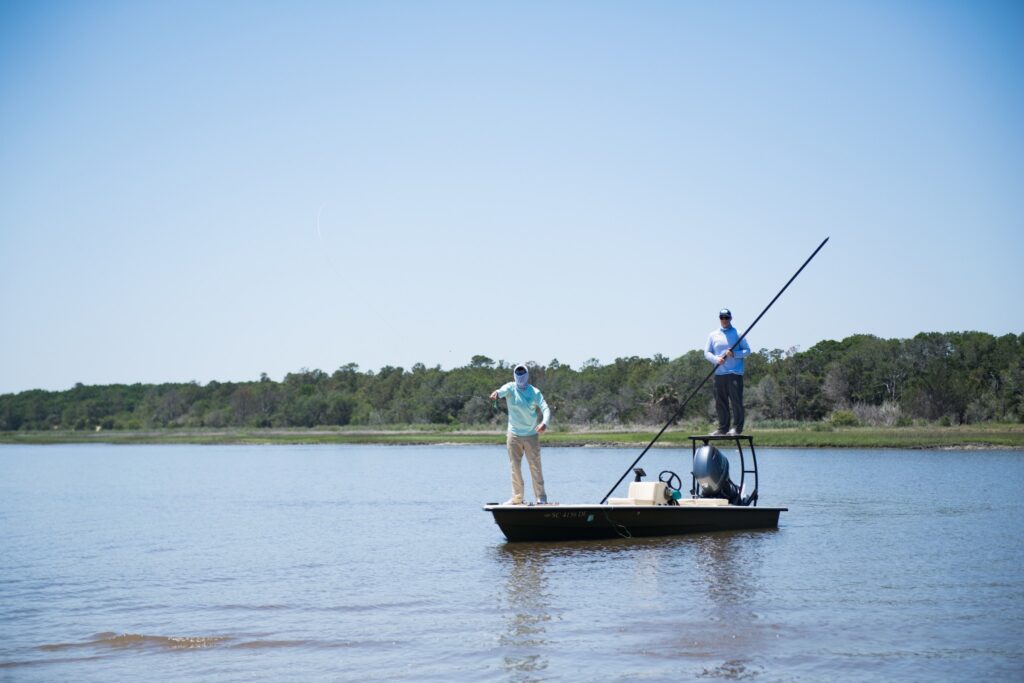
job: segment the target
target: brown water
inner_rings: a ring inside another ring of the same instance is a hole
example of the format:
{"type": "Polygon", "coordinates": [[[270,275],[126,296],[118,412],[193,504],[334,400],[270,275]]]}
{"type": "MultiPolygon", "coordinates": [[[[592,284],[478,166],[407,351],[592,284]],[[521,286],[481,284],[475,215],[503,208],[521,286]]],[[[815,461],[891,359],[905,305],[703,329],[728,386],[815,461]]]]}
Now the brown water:
{"type": "MultiPolygon", "coordinates": [[[[0,446],[0,680],[514,680],[752,680],[765,681],[1024,680],[1024,454],[1017,452],[760,450],[762,504],[788,506],[777,530],[656,539],[552,544],[507,544],[480,504],[508,497],[506,458],[502,447],[358,447],[0,446]]],[[[637,454],[626,449],[544,449],[545,473],[552,499],[568,503],[597,501],[637,454]]],[[[689,451],[656,450],[642,462],[649,473],[668,468],[688,473],[689,451]]]]}

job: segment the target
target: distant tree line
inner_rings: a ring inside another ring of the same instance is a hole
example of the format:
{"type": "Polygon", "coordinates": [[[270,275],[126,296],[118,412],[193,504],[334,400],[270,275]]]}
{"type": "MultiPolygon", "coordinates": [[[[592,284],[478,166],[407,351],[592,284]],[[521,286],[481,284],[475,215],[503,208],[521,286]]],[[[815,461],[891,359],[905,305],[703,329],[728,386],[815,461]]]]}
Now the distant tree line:
{"type": "MultiPolygon", "coordinates": [[[[35,390],[0,396],[0,430],[197,428],[250,427],[378,426],[401,424],[439,424],[455,426],[503,426],[503,405],[488,400],[488,394],[511,378],[511,364],[477,355],[465,366],[447,370],[418,363],[409,370],[388,366],[375,372],[347,363],[331,373],[306,369],[286,375],[280,383],[262,375],[258,381],[87,386],[79,384],[66,391],[35,390]]],[[[988,421],[1024,421],[1024,335],[994,336],[983,332],[921,333],[911,339],[885,339],[859,334],[840,341],[822,341],[804,352],[761,349],[747,360],[745,384],[748,422],[829,420],[838,425],[902,425],[917,420],[954,424],[988,421]]],[[[575,369],[556,360],[531,366],[531,381],[544,392],[553,410],[555,426],[612,425],[660,425],[676,414],[683,400],[711,369],[700,350],[691,351],[673,360],[663,356],[619,358],[604,366],[594,358],[575,369]]],[[[685,420],[708,420],[713,413],[710,381],[679,416],[685,420]]]]}

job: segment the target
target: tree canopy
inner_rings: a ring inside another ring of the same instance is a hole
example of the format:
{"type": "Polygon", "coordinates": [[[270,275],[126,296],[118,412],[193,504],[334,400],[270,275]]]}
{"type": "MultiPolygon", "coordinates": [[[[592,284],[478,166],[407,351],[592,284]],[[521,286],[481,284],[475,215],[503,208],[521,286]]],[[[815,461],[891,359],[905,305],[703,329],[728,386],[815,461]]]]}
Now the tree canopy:
{"type": "MultiPolygon", "coordinates": [[[[349,363],[331,373],[303,368],[276,382],[263,373],[257,381],[86,386],[79,383],[65,391],[34,390],[0,396],[0,430],[97,429],[143,429],[185,427],[306,427],[338,425],[442,424],[456,426],[498,426],[505,423],[501,405],[488,400],[489,393],[511,379],[511,365],[475,354],[467,365],[449,370],[416,364],[409,370],[388,365],[374,372],[349,363]]],[[[885,339],[859,334],[840,341],[824,340],[806,351],[762,349],[747,358],[745,382],[748,420],[835,420],[843,423],[898,424],[917,419],[961,424],[993,420],[1024,421],[1024,335],[995,336],[981,332],[922,333],[910,339],[885,339]]],[[[575,369],[554,359],[546,364],[531,363],[531,382],[543,391],[554,412],[554,425],[663,425],[711,368],[699,350],[671,359],[663,356],[618,358],[605,365],[593,358],[575,369]]],[[[679,417],[700,420],[713,413],[710,381],[679,417]]]]}

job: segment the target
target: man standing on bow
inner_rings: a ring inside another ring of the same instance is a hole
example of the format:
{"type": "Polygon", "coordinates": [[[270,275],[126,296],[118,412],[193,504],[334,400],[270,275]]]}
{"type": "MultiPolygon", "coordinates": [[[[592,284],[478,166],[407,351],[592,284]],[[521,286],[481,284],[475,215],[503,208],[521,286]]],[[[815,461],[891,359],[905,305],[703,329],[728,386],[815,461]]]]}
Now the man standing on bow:
{"type": "Polygon", "coordinates": [[[744,427],[743,384],[744,360],[752,352],[745,337],[735,349],[731,350],[739,338],[739,332],[731,326],[732,315],[730,310],[723,308],[719,312],[720,327],[710,333],[704,353],[706,359],[717,366],[714,376],[714,386],[718,428],[710,435],[715,436],[734,436],[742,433],[744,427]],[[734,426],[730,428],[731,417],[735,417],[734,426]]]}
{"type": "Polygon", "coordinates": [[[524,504],[524,484],[521,468],[522,458],[525,452],[530,471],[534,494],[538,504],[547,504],[541,465],[539,434],[546,430],[550,419],[550,410],[541,392],[529,383],[529,372],[525,365],[521,364],[514,367],[514,381],[506,384],[490,394],[491,400],[506,398],[508,417],[507,447],[511,469],[513,496],[504,504],[517,505],[524,504]]]}

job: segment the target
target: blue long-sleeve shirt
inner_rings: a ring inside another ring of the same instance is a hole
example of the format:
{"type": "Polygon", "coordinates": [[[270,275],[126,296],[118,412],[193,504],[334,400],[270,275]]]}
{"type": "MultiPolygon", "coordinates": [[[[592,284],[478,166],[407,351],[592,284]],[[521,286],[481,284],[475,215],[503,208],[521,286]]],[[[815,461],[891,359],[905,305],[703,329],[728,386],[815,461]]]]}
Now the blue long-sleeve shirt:
{"type": "MultiPolygon", "coordinates": [[[[735,344],[740,335],[736,328],[731,326],[727,328],[719,328],[711,332],[704,352],[705,357],[709,362],[716,364],[718,359],[735,344]]],[[[751,354],[751,350],[745,338],[734,350],[734,356],[728,359],[714,371],[716,375],[737,374],[742,375],[744,371],[744,359],[751,354]]]]}
{"type": "Polygon", "coordinates": [[[550,420],[550,410],[541,392],[532,385],[528,384],[525,389],[517,389],[515,382],[509,382],[497,390],[498,396],[506,399],[508,411],[508,431],[517,436],[533,436],[537,434],[536,427],[540,424],[548,424],[550,420]],[[538,412],[542,418],[541,422],[537,421],[538,412]]]}

